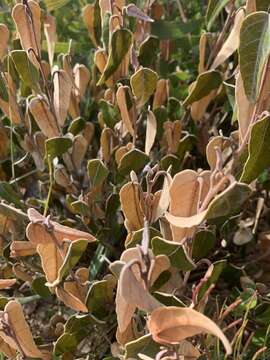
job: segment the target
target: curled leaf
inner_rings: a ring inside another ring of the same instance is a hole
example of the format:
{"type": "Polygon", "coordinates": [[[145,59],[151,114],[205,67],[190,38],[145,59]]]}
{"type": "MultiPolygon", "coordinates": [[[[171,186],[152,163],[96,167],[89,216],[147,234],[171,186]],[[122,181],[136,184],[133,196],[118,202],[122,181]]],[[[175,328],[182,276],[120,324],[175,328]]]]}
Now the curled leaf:
{"type": "Polygon", "coordinates": [[[153,337],[154,341],[164,344],[176,344],[189,337],[197,335],[202,333],[211,334],[219,338],[222,342],[228,355],[231,354],[232,350],[230,343],[218,326],[214,322],[204,315],[190,308],[182,308],[170,306],[171,307],[163,307],[155,309],[150,316],[148,323],[149,329],[153,337]]]}

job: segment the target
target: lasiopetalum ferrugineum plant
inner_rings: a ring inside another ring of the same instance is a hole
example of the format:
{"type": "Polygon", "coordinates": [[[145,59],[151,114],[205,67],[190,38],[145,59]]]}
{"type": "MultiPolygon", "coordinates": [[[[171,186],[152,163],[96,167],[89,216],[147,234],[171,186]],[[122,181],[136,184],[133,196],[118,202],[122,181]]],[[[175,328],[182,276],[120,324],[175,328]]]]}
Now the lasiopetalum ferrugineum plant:
{"type": "Polygon", "coordinates": [[[270,0],[264,0],[36,0],[3,0],[0,5],[0,351],[0,359],[175,360],[205,359],[212,360],[270,360],[270,114],[270,0]]]}

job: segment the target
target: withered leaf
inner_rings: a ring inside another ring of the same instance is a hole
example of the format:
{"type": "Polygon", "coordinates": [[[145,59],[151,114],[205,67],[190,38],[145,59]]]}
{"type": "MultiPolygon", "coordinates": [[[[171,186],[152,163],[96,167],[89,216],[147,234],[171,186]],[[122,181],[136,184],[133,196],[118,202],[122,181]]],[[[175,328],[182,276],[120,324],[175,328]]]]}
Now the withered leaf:
{"type": "Polygon", "coordinates": [[[64,70],[58,70],[53,74],[54,92],[54,106],[59,126],[63,127],[65,123],[70,103],[72,87],[72,83],[69,76],[68,75],[64,70]]]}
{"type": "Polygon", "coordinates": [[[39,63],[35,57],[40,55],[41,38],[41,10],[39,4],[33,0],[29,0],[26,7],[26,4],[19,3],[14,6],[12,12],[12,16],[16,26],[17,31],[19,35],[22,48],[26,51],[32,49],[36,55],[34,55],[32,51],[29,51],[29,57],[33,64],[39,68],[39,63]],[[30,9],[31,15],[29,13],[28,9],[30,9]]]}
{"type": "Polygon", "coordinates": [[[192,336],[203,333],[211,334],[218,337],[222,342],[228,355],[231,354],[232,350],[230,343],[218,326],[214,322],[204,315],[191,308],[183,308],[171,306],[169,307],[163,307],[155,309],[149,317],[148,326],[154,340],[162,344],[176,344],[185,339],[192,336]]]}
{"type": "Polygon", "coordinates": [[[29,104],[29,108],[36,122],[44,135],[49,138],[57,137],[60,135],[59,130],[56,123],[56,120],[51,111],[47,102],[43,98],[39,97],[35,97],[31,99],[29,104]]]}
{"type": "Polygon", "coordinates": [[[23,356],[26,356],[34,358],[43,358],[41,351],[37,347],[34,341],[29,327],[25,320],[21,305],[17,302],[13,300],[8,302],[3,312],[1,312],[0,329],[0,337],[11,347],[21,352],[23,356]],[[6,333],[4,329],[5,326],[8,326],[11,330],[13,334],[12,336],[6,333]]]}

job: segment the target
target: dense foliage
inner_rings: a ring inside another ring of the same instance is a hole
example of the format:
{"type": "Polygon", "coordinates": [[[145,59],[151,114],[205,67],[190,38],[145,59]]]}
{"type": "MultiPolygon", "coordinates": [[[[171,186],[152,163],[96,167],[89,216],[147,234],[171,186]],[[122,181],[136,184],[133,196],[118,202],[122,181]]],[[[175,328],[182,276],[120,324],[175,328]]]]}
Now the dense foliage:
{"type": "Polygon", "coordinates": [[[265,360],[270,358],[270,276],[269,260],[270,254],[270,171],[270,0],[264,0],[174,0],[43,0],[7,0],[0,3],[0,344],[0,357],[10,359],[123,359],[161,360],[204,359],[265,360]]]}

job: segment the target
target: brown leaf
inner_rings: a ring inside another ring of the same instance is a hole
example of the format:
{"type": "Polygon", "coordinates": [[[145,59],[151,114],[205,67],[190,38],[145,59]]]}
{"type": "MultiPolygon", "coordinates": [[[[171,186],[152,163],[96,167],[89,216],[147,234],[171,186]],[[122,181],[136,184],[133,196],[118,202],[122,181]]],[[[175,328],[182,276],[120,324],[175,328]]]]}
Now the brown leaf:
{"type": "Polygon", "coordinates": [[[86,66],[82,64],[76,64],[73,70],[74,74],[75,82],[75,95],[80,99],[82,99],[83,98],[87,88],[88,84],[90,80],[90,73],[86,66]]]}
{"type": "Polygon", "coordinates": [[[194,232],[194,226],[199,224],[206,214],[202,213],[198,214],[198,207],[199,201],[203,200],[209,188],[209,181],[210,173],[209,171],[205,171],[199,174],[192,170],[184,170],[177,174],[173,179],[170,189],[170,213],[166,215],[166,219],[173,224],[171,227],[172,228],[173,240],[179,242],[186,236],[191,236],[194,232]],[[201,188],[199,185],[199,180],[201,183],[201,188]],[[178,218],[177,225],[175,220],[178,218]]]}
{"type": "Polygon", "coordinates": [[[29,327],[25,320],[21,305],[17,302],[12,300],[13,301],[9,301],[5,308],[4,312],[1,313],[0,328],[0,337],[10,346],[14,349],[18,350],[23,356],[34,358],[42,358],[43,356],[41,352],[37,347],[34,341],[29,327]],[[7,334],[4,330],[3,325],[5,324],[10,328],[12,335],[7,334]]]}
{"type": "Polygon", "coordinates": [[[154,144],[157,131],[157,123],[156,118],[154,114],[150,109],[148,112],[146,128],[146,133],[145,148],[145,152],[148,156],[154,144]]]}
{"type": "Polygon", "coordinates": [[[178,148],[179,142],[181,138],[182,132],[182,126],[181,121],[177,120],[173,122],[171,121],[166,121],[163,126],[165,131],[164,135],[166,139],[168,151],[170,153],[176,153],[178,148]]]}
{"type": "Polygon", "coordinates": [[[75,296],[70,292],[69,292],[67,287],[65,285],[65,289],[58,287],[56,289],[56,294],[59,299],[68,307],[69,307],[76,311],[87,313],[88,311],[87,307],[86,306],[82,301],[81,299],[75,296]]]}
{"type": "Polygon", "coordinates": [[[16,279],[0,279],[0,290],[6,289],[11,287],[16,283],[16,279]]]}
{"type": "Polygon", "coordinates": [[[159,79],[157,83],[156,89],[153,102],[153,110],[154,110],[162,106],[166,102],[168,94],[168,89],[169,83],[168,85],[168,80],[164,79],[159,79]]]}
{"type": "Polygon", "coordinates": [[[60,135],[59,130],[56,123],[56,119],[55,118],[50,110],[49,106],[45,100],[43,98],[39,97],[35,97],[31,99],[29,104],[29,108],[37,124],[43,133],[46,137],[51,138],[56,137],[60,135]]]}
{"type": "Polygon", "coordinates": [[[120,331],[124,332],[130,323],[132,317],[134,312],[137,307],[147,312],[152,312],[153,310],[161,305],[144,287],[142,283],[138,281],[133,272],[130,266],[130,262],[124,266],[121,272],[119,280],[116,299],[116,309],[118,324],[120,331]]]}
{"type": "MultiPolygon", "coordinates": [[[[133,261],[141,262],[141,257],[138,248],[131,248],[124,251],[121,256],[120,262],[126,264],[121,271],[118,283],[116,298],[116,310],[119,329],[120,333],[125,333],[131,321],[133,315],[137,307],[146,311],[147,312],[151,312],[156,306],[160,306],[160,303],[154,298],[152,296],[144,286],[139,269],[138,264],[131,265],[133,261]]],[[[151,272],[150,284],[153,284],[162,272],[166,270],[170,267],[170,262],[167,256],[162,255],[155,258],[151,251],[149,254],[153,261],[152,274],[151,272]]]]}
{"type": "Polygon", "coordinates": [[[90,242],[96,241],[95,237],[88,233],[72,228],[59,224],[53,221],[49,221],[43,216],[39,212],[32,208],[28,209],[28,215],[30,222],[27,227],[26,232],[27,237],[33,245],[42,244],[46,244],[49,242],[56,242],[60,245],[66,240],[74,241],[80,239],[84,239],[90,242]]]}
{"type": "Polygon", "coordinates": [[[116,99],[120,112],[122,120],[128,132],[133,136],[134,134],[133,124],[134,122],[133,113],[133,109],[128,109],[126,95],[127,91],[130,95],[130,90],[128,86],[120,86],[117,91],[116,95],[116,99]]]}
{"type": "Polygon", "coordinates": [[[96,4],[88,4],[82,9],[82,13],[83,19],[88,30],[89,36],[95,47],[98,47],[98,43],[96,38],[95,35],[95,31],[94,27],[95,27],[94,21],[95,5],[96,4]]]}
{"type": "Polygon", "coordinates": [[[208,37],[207,33],[203,32],[200,38],[199,47],[199,55],[200,53],[199,59],[198,72],[199,74],[205,71],[206,71],[205,65],[205,61],[206,49],[208,37]]]}
{"type": "Polygon", "coordinates": [[[185,339],[202,333],[211,334],[218,337],[222,342],[228,355],[231,354],[232,350],[231,345],[221,330],[214,322],[204,315],[190,308],[183,308],[171,306],[169,307],[163,307],[155,309],[149,317],[148,325],[150,333],[152,334],[153,340],[162,344],[177,344],[185,339]]]}
{"type": "Polygon", "coordinates": [[[128,223],[129,231],[139,230],[143,227],[144,221],[144,214],[142,210],[141,204],[141,200],[143,195],[139,184],[134,182],[129,182],[121,188],[119,195],[120,195],[121,208],[123,212],[128,223]]]}
{"type": "Polygon", "coordinates": [[[32,276],[28,273],[26,268],[22,265],[19,263],[15,263],[12,268],[13,272],[17,278],[25,282],[31,283],[33,279],[32,280],[32,276]]]}
{"type": "Polygon", "coordinates": [[[222,46],[213,63],[211,67],[211,69],[215,69],[219,66],[225,61],[238,49],[240,40],[240,29],[243,21],[245,17],[245,10],[241,7],[237,12],[235,17],[233,26],[230,32],[228,37],[222,46]]]}
{"type": "Polygon", "coordinates": [[[168,208],[169,207],[170,199],[169,191],[172,181],[170,174],[166,173],[168,174],[164,177],[163,189],[162,187],[161,194],[157,196],[157,192],[156,194],[155,192],[154,199],[152,222],[156,221],[164,215],[168,208]],[[157,199],[157,201],[155,204],[155,199],[157,199]]]}
{"type": "Polygon", "coordinates": [[[30,256],[36,254],[36,245],[33,245],[31,242],[27,241],[13,241],[11,244],[10,248],[11,252],[10,256],[14,258],[19,257],[30,256]]]}
{"type": "Polygon", "coordinates": [[[72,155],[73,164],[74,164],[76,171],[78,171],[81,167],[82,161],[84,160],[88,147],[88,143],[86,139],[85,139],[83,135],[77,135],[74,139],[72,155]]]}
{"type": "Polygon", "coordinates": [[[72,87],[72,83],[67,73],[63,70],[58,70],[53,73],[54,94],[54,104],[55,112],[57,117],[58,123],[61,128],[64,126],[67,116],[70,103],[72,87]]]}
{"type": "Polygon", "coordinates": [[[0,350],[8,359],[12,359],[15,358],[16,354],[16,350],[10,346],[8,346],[10,345],[6,342],[0,337],[0,350]]]}
{"type": "Polygon", "coordinates": [[[221,161],[225,161],[226,157],[226,154],[228,157],[228,153],[231,144],[230,139],[222,136],[216,136],[211,139],[210,140],[206,148],[206,154],[207,160],[211,170],[215,169],[217,162],[217,149],[220,153],[221,157],[221,161]]]}
{"type": "Polygon", "coordinates": [[[16,88],[12,78],[9,73],[3,73],[5,74],[0,74],[1,77],[4,82],[8,92],[8,97],[9,97],[8,101],[4,101],[1,97],[0,100],[0,107],[4,114],[9,118],[11,122],[15,124],[19,124],[21,121],[21,117],[19,108],[17,103],[16,96],[16,88]]]}
{"type": "Polygon", "coordinates": [[[58,246],[51,242],[49,242],[45,244],[41,243],[37,245],[37,251],[41,259],[41,261],[42,267],[45,273],[48,284],[48,286],[50,286],[57,280],[58,276],[59,270],[63,264],[64,260],[67,250],[67,245],[66,247],[62,246],[58,246]]]}
{"type": "Polygon", "coordinates": [[[197,101],[192,103],[191,108],[191,113],[192,119],[196,121],[200,121],[204,119],[203,118],[208,107],[211,101],[215,98],[217,94],[217,90],[215,89],[216,90],[212,90],[208,95],[197,101]]]}
{"type": "MultiPolygon", "coordinates": [[[[41,10],[39,5],[35,0],[30,0],[27,2],[29,8],[31,12],[31,18],[26,5],[21,3],[16,4],[13,8],[12,12],[12,16],[16,26],[17,31],[19,35],[21,44],[23,49],[28,52],[29,49],[33,49],[34,53],[38,56],[40,55],[41,37],[41,10]]],[[[35,56],[32,51],[29,51],[29,57],[33,64],[39,68],[39,64],[35,56]]]]}
{"type": "Polygon", "coordinates": [[[240,71],[239,72],[236,77],[235,94],[237,110],[237,118],[238,118],[240,141],[242,142],[246,134],[250,124],[252,117],[254,111],[255,105],[249,102],[246,96],[243,83],[242,77],[240,71]]]}
{"type": "Polygon", "coordinates": [[[47,41],[48,53],[49,62],[51,67],[53,66],[54,55],[56,40],[57,42],[56,25],[56,18],[49,14],[46,14],[44,18],[44,30],[45,36],[47,41]]]}
{"type": "MultiPolygon", "coordinates": [[[[97,67],[100,73],[102,74],[106,66],[107,62],[107,55],[105,50],[103,49],[98,49],[95,53],[94,60],[95,64],[97,67]]],[[[111,77],[105,82],[108,87],[112,87],[113,85],[113,78],[111,77]]]]}
{"type": "Polygon", "coordinates": [[[0,61],[3,58],[7,51],[8,44],[9,38],[9,31],[8,27],[4,24],[1,23],[0,26],[0,40],[1,38],[0,47],[0,61]]]}

